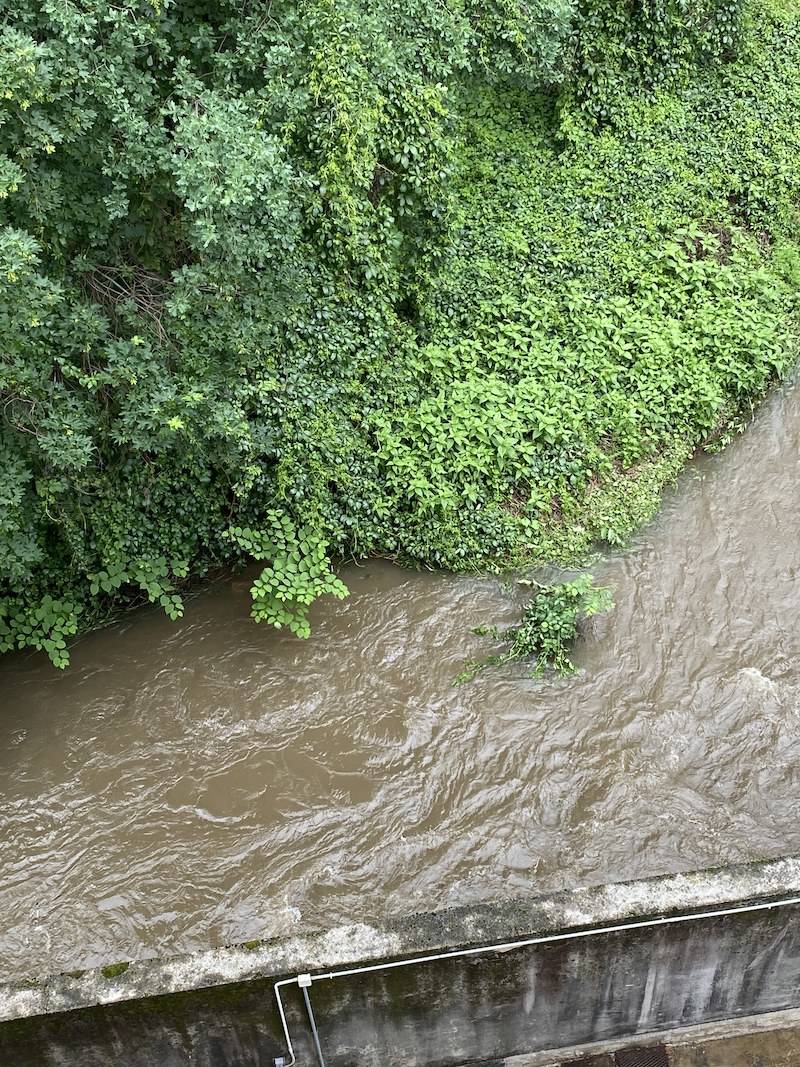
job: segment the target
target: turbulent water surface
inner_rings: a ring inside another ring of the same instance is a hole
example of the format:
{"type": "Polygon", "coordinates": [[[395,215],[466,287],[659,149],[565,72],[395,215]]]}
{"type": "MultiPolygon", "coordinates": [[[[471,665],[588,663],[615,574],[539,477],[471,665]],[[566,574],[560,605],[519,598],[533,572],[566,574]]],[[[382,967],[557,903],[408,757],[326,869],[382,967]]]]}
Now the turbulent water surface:
{"type": "Polygon", "coordinates": [[[188,950],[399,912],[800,850],[798,770],[800,766],[800,633],[798,622],[800,392],[788,386],[770,398],[747,433],[723,454],[694,463],[657,518],[628,549],[603,561],[598,574],[615,589],[616,611],[593,622],[576,654],[582,673],[570,679],[529,680],[519,665],[489,672],[465,686],[452,684],[463,663],[485,647],[471,626],[514,621],[521,595],[497,581],[405,572],[379,561],[344,571],[352,597],[316,608],[314,637],[305,643],[249,621],[247,579],[214,586],[190,603],[179,624],[149,611],[77,643],[69,671],[60,674],[38,656],[5,657],[0,666],[0,978],[188,950]]]}

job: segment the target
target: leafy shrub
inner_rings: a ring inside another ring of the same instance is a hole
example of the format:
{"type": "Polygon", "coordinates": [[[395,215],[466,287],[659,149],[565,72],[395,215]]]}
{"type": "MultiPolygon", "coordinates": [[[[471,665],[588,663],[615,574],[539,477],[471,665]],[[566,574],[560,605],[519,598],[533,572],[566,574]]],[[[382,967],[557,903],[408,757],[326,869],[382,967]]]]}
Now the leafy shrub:
{"type": "Polygon", "coordinates": [[[0,601],[0,652],[8,651],[16,647],[29,647],[46,652],[53,665],[64,668],[68,663],[67,639],[77,633],[82,606],[65,600],[55,600],[46,594],[37,602],[22,605],[7,601],[0,601]]]}
{"type": "Polygon", "coordinates": [[[745,24],[744,0],[583,0],[579,0],[578,12],[571,31],[572,75],[564,87],[560,103],[567,118],[574,107],[593,122],[602,123],[617,120],[632,89],[674,86],[690,79],[700,65],[733,58],[740,44],[745,24]]]}
{"type": "Polygon", "coordinates": [[[322,595],[331,594],[341,599],[348,595],[348,589],[331,571],[327,553],[328,545],[314,531],[304,528],[298,531],[290,518],[281,512],[269,511],[265,517],[269,525],[266,532],[236,527],[226,532],[226,536],[255,560],[271,559],[271,565],[265,568],[252,586],[253,607],[252,616],[257,621],[266,621],[278,628],[286,626],[299,637],[309,637],[308,607],[322,595]]]}
{"type": "Polygon", "coordinates": [[[688,10],[672,0],[612,6],[608,26],[591,2],[324,0],[197,3],[0,1],[0,649],[39,647],[63,666],[68,638],[122,603],[153,602],[177,618],[184,584],[214,567],[266,563],[253,588],[255,617],[308,634],[308,605],[316,595],[343,595],[331,565],[338,556],[376,554],[465,570],[581,554],[593,541],[623,538],[693,448],[741,424],[770,382],[795,359],[797,337],[798,69],[797,14],[772,0],[752,22],[752,44],[729,64],[739,11],[718,0],[688,10]]]}
{"type": "Polygon", "coordinates": [[[484,661],[469,664],[457,680],[465,682],[490,666],[498,666],[524,659],[532,661],[531,677],[539,677],[548,667],[563,675],[571,674],[575,668],[569,657],[569,651],[577,636],[580,622],[613,607],[610,590],[604,587],[595,587],[592,575],[586,574],[571,581],[547,586],[540,586],[524,610],[519,624],[499,634],[496,628],[480,628],[474,632],[500,639],[508,646],[507,650],[484,661]]]}

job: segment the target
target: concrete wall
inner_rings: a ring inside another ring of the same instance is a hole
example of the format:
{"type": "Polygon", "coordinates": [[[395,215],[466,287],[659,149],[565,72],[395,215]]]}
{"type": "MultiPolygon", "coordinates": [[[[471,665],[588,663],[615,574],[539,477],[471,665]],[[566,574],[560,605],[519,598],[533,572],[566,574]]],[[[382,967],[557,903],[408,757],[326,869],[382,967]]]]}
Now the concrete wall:
{"type": "Polygon", "coordinates": [[[525,1054],[511,1057],[491,1067],[618,1067],[620,1051],[644,1059],[643,1053],[648,1053],[657,1064],[659,1057],[670,1067],[797,1067],[800,1060],[800,1009],[781,1011],[743,1017],[725,1021],[674,1029],[655,1034],[634,1036],[547,1052],[525,1054]]]}
{"type": "MultiPolygon", "coordinates": [[[[313,983],[310,990],[328,1067],[406,1065],[416,1067],[498,1061],[505,1057],[650,1031],[800,1006],[800,906],[794,906],[613,933],[313,983]]],[[[106,1067],[116,1063],[132,1067],[261,1067],[285,1052],[271,985],[277,978],[371,962],[545,934],[596,928],[661,915],[671,915],[800,895],[800,859],[785,860],[414,916],[375,927],[359,925],[319,934],[164,961],[131,964],[119,974],[109,970],[0,987],[0,1067],[106,1067]]],[[[286,1001],[299,1064],[315,1064],[299,989],[288,987],[286,1001]]]]}

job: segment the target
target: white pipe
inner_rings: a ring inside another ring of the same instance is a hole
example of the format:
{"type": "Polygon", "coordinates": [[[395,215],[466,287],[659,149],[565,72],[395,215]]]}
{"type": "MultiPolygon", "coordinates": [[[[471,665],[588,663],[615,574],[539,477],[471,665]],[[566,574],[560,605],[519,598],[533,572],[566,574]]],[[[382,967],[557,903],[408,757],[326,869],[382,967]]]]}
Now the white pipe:
{"type": "Polygon", "coordinates": [[[577,931],[542,936],[466,949],[460,949],[401,960],[340,970],[314,975],[301,975],[275,982],[274,989],[287,1047],[291,1059],[287,1061],[280,1057],[275,1060],[276,1067],[295,1067],[296,1057],[289,1032],[279,988],[289,985],[301,985],[305,987],[316,981],[350,976],[491,952],[502,952],[529,946],[591,937],[598,935],[760,911],[800,904],[800,895],[781,900],[714,910],[685,915],[669,916],[577,931]]]}

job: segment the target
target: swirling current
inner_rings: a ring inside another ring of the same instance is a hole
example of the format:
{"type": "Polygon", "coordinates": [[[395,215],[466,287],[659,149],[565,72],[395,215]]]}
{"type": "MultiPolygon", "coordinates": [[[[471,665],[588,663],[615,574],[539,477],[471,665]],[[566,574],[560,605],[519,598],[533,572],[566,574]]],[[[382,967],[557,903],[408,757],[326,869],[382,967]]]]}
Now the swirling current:
{"type": "Polygon", "coordinates": [[[315,608],[313,638],[303,642],[248,620],[248,578],[214,584],[193,600],[178,624],[147,610],[75,644],[70,669],[59,674],[40,655],[8,656],[0,663],[0,970],[8,978],[192,950],[395,913],[800,851],[800,594],[799,391],[790,384],[772,394],[746,432],[722,454],[693,461],[653,522],[625,549],[602,558],[595,573],[615,590],[616,610],[591,622],[575,653],[579,675],[529,680],[519,663],[454,686],[463,663],[486,649],[472,626],[515,621],[524,592],[500,580],[410,572],[376,560],[343,570],[351,597],[315,608]]]}

